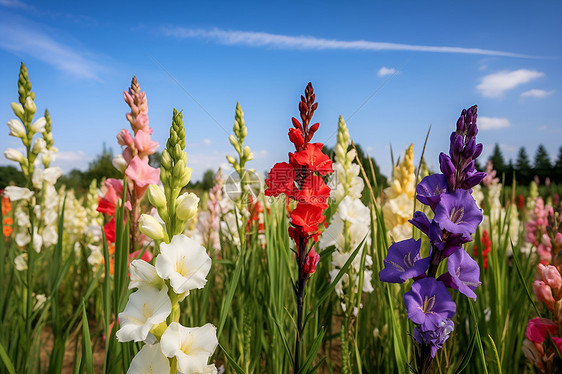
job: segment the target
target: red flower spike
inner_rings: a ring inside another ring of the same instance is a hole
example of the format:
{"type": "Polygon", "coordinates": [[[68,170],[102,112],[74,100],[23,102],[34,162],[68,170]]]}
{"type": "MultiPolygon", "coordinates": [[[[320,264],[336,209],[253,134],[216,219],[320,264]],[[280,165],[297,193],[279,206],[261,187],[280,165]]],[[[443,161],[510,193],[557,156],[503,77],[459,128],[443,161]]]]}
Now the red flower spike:
{"type": "Polygon", "coordinates": [[[313,174],[309,174],[304,180],[300,190],[297,195],[296,199],[299,203],[314,204],[321,206],[325,209],[329,206],[327,201],[330,195],[331,190],[326,184],[321,177],[313,174]]]}
{"type": "Polygon", "coordinates": [[[290,141],[294,144],[296,149],[298,150],[302,150],[305,143],[305,139],[304,139],[302,131],[299,129],[292,128],[290,129],[289,130],[289,137],[290,141]]]}

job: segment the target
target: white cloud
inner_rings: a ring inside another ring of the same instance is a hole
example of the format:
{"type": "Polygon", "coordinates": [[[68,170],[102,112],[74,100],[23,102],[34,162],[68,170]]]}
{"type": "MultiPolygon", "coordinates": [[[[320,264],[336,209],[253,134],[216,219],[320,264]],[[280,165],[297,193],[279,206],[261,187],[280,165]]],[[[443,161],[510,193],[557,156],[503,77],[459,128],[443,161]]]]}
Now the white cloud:
{"type": "Polygon", "coordinates": [[[478,116],[478,121],[477,119],[479,129],[484,130],[492,130],[506,128],[512,126],[507,118],[490,117],[478,116]]]}
{"type": "Polygon", "coordinates": [[[547,90],[537,89],[533,89],[526,91],[521,94],[521,97],[529,97],[542,98],[551,95],[555,93],[555,90],[545,91],[547,90]]]}
{"type": "Polygon", "coordinates": [[[207,138],[204,138],[206,139],[202,139],[204,140],[202,141],[204,145],[211,145],[212,143],[211,139],[207,138]]]}
{"type": "Polygon", "coordinates": [[[2,6],[10,8],[15,8],[26,9],[33,8],[32,6],[24,3],[18,0],[0,0],[0,6],[2,6]]]}
{"type": "Polygon", "coordinates": [[[89,162],[93,160],[93,156],[89,155],[83,151],[79,150],[80,151],[60,151],[56,153],[56,158],[53,164],[55,166],[60,166],[64,172],[68,172],[72,169],[86,170],[89,166],[89,162]]]}
{"type": "Polygon", "coordinates": [[[469,48],[449,46],[433,46],[369,41],[363,40],[349,41],[319,38],[311,36],[293,36],[260,32],[255,32],[228,30],[223,30],[218,28],[206,29],[194,29],[172,26],[166,26],[161,29],[162,35],[186,39],[205,39],[228,45],[242,45],[254,47],[271,47],[283,49],[312,50],[355,50],[378,51],[406,51],[425,52],[470,54],[515,57],[533,57],[516,53],[476,48],[469,48]]]}
{"type": "Polygon", "coordinates": [[[60,41],[54,39],[49,34],[45,32],[43,27],[38,27],[20,17],[16,17],[12,19],[5,17],[1,17],[0,20],[0,48],[19,55],[28,55],[44,62],[67,74],[84,79],[100,80],[99,73],[103,70],[102,66],[93,60],[91,55],[84,51],[64,44],[60,41]]]}
{"type": "Polygon", "coordinates": [[[391,75],[396,73],[396,69],[394,68],[388,68],[384,66],[383,65],[378,71],[377,75],[380,77],[388,75],[391,75]]]}
{"type": "Polygon", "coordinates": [[[544,73],[532,70],[520,69],[513,71],[504,71],[487,75],[482,78],[480,84],[476,87],[485,97],[501,97],[507,91],[513,89],[518,86],[540,77],[544,76],[544,73]]]}

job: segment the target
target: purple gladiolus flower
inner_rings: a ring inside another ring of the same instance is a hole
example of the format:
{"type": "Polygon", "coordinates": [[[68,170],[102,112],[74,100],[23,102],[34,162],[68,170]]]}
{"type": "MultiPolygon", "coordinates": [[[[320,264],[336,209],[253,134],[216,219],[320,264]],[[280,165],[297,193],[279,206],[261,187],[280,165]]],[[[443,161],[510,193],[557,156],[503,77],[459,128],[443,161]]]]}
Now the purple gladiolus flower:
{"type": "Polygon", "coordinates": [[[446,258],[459,249],[461,249],[463,244],[472,240],[470,237],[466,237],[462,234],[452,234],[441,229],[436,221],[430,221],[423,212],[417,211],[409,222],[421,231],[428,236],[433,247],[442,252],[441,257],[446,258]]]}
{"type": "Polygon", "coordinates": [[[429,266],[430,257],[420,258],[421,240],[409,239],[392,244],[388,250],[387,256],[384,260],[385,268],[379,272],[380,281],[391,283],[402,283],[408,279],[420,276],[426,272],[429,266]]]}
{"type": "Polygon", "coordinates": [[[447,181],[446,177],[442,174],[434,174],[425,177],[416,187],[417,199],[423,204],[430,206],[433,211],[439,202],[442,194],[447,192],[447,181]]]}
{"type": "Polygon", "coordinates": [[[439,228],[453,234],[461,234],[470,241],[472,235],[476,230],[483,218],[482,212],[478,207],[474,199],[468,190],[459,189],[452,193],[443,194],[437,208],[436,206],[434,221],[438,223],[439,228]]]}
{"type": "Polygon", "coordinates": [[[413,336],[418,343],[423,344],[430,346],[430,350],[431,358],[434,358],[437,352],[443,345],[445,341],[449,338],[450,334],[454,329],[454,323],[449,319],[445,319],[447,320],[442,321],[438,327],[434,329],[426,330],[419,326],[416,326],[414,329],[413,336]]]}
{"type": "Polygon", "coordinates": [[[479,280],[480,270],[477,262],[468,255],[462,248],[451,255],[448,260],[448,272],[439,277],[439,280],[443,281],[447,286],[457,290],[466,296],[476,300],[477,295],[473,292],[481,283],[479,280]]]}
{"type": "Polygon", "coordinates": [[[423,331],[426,331],[438,328],[443,320],[454,317],[456,310],[456,306],[444,283],[433,278],[429,277],[418,280],[413,283],[410,291],[404,294],[404,302],[410,319],[421,326],[423,331]]]}

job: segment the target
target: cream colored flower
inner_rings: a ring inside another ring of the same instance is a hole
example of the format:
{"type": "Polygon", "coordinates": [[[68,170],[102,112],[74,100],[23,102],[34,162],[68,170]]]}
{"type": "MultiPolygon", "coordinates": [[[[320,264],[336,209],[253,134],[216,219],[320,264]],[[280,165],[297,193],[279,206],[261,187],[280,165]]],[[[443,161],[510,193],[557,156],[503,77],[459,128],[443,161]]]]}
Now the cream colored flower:
{"type": "Polygon", "coordinates": [[[170,371],[170,364],[168,359],[162,352],[160,343],[158,343],[152,345],[148,344],[144,345],[142,349],[137,353],[131,362],[127,374],[168,374],[170,371]]]}
{"type": "Polygon", "coordinates": [[[202,373],[208,368],[208,360],[215,350],[218,344],[216,333],[216,327],[209,323],[201,327],[191,328],[187,328],[176,322],[172,322],[163,334],[161,338],[161,342],[162,352],[169,358],[176,357],[179,371],[184,374],[202,373]]]}
{"type": "Polygon", "coordinates": [[[205,248],[194,240],[182,234],[174,236],[169,244],[161,243],[160,247],[161,253],[157,256],[155,264],[156,270],[159,276],[164,279],[169,279],[174,292],[178,294],[182,294],[196,288],[200,289],[204,287],[206,283],[206,277],[211,267],[211,259],[207,254],[205,248]]]}
{"type": "Polygon", "coordinates": [[[147,262],[141,259],[136,259],[131,262],[130,267],[130,282],[128,287],[129,289],[145,287],[151,287],[161,289],[164,284],[163,279],[159,277],[155,267],[147,262]]]}

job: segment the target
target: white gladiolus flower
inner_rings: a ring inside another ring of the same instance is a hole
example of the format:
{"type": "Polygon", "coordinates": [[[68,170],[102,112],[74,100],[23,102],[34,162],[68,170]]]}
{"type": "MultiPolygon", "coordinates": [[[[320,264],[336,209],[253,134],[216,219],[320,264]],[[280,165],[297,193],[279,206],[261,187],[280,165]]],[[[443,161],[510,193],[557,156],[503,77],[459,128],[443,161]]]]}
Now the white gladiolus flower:
{"type": "Polygon", "coordinates": [[[127,167],[128,166],[126,161],[123,157],[122,155],[116,155],[112,160],[112,164],[119,172],[124,173],[127,167]]]}
{"type": "Polygon", "coordinates": [[[42,179],[48,183],[54,185],[59,177],[63,175],[62,170],[60,167],[50,167],[46,169],[44,169],[42,175],[42,179]]]}
{"type": "Polygon", "coordinates": [[[159,289],[164,285],[164,281],[159,277],[155,267],[147,262],[141,259],[136,259],[131,262],[130,267],[130,282],[128,287],[129,289],[145,287],[151,287],[159,289]]]}
{"type": "Polygon", "coordinates": [[[43,240],[43,245],[48,246],[56,244],[58,240],[58,236],[55,225],[50,225],[52,226],[45,227],[42,234],[43,240]]]}
{"type": "Polygon", "coordinates": [[[200,199],[196,194],[192,193],[188,193],[186,192],[177,198],[176,203],[176,213],[177,217],[181,220],[188,220],[194,216],[197,212],[198,204],[200,199]]]}
{"type": "Polygon", "coordinates": [[[33,172],[32,179],[33,186],[38,189],[40,189],[42,188],[43,176],[43,169],[35,168],[33,172]]]}
{"type": "Polygon", "coordinates": [[[41,306],[45,303],[47,299],[45,295],[43,294],[38,294],[40,295],[36,295],[36,303],[33,309],[33,311],[35,311],[41,308],[41,306]]]}
{"type": "Polygon", "coordinates": [[[46,226],[49,226],[55,223],[57,219],[58,216],[56,212],[52,210],[48,210],[50,211],[45,212],[45,216],[43,217],[43,221],[46,226]]]}
{"type": "Polygon", "coordinates": [[[38,233],[37,228],[34,228],[33,241],[33,246],[36,252],[39,253],[40,253],[42,245],[43,245],[43,240],[42,236],[38,233]]]}
{"type": "Polygon", "coordinates": [[[27,253],[23,253],[19,255],[14,259],[14,261],[16,270],[20,271],[24,271],[27,270],[27,253]]]}
{"type": "Polygon", "coordinates": [[[15,237],[16,244],[20,247],[23,247],[30,243],[31,239],[31,237],[27,231],[26,229],[18,231],[18,232],[15,237]]]}
{"type": "Polygon", "coordinates": [[[170,364],[168,359],[162,352],[161,345],[159,343],[152,345],[148,344],[143,346],[143,347],[132,360],[128,370],[126,374],[145,374],[166,373],[170,373],[170,364]]]}
{"type": "Polygon", "coordinates": [[[5,158],[12,161],[19,162],[17,163],[25,162],[26,159],[24,155],[19,151],[15,149],[11,148],[7,148],[4,153],[5,158]]]}
{"type": "Polygon", "coordinates": [[[144,234],[150,238],[156,240],[160,240],[164,238],[164,230],[161,224],[153,217],[149,215],[145,214],[141,214],[139,221],[139,230],[144,234]]]}
{"type": "Polygon", "coordinates": [[[172,308],[171,301],[167,294],[168,289],[165,285],[160,292],[158,289],[146,287],[138,290],[130,295],[128,302],[123,312],[119,313],[119,322],[121,326],[116,335],[120,342],[133,341],[155,341],[155,337],[149,333],[154,326],[164,322],[170,313],[172,308]]]}
{"type": "Polygon", "coordinates": [[[15,216],[16,222],[19,227],[24,227],[30,225],[30,222],[29,217],[25,211],[21,210],[17,210],[15,214],[15,216]]]}
{"type": "Polygon", "coordinates": [[[218,371],[215,365],[213,364],[209,364],[211,365],[208,365],[203,369],[202,374],[218,374],[218,371]]]}
{"type": "Polygon", "coordinates": [[[24,138],[26,135],[25,127],[23,125],[20,121],[16,119],[12,119],[7,122],[7,124],[10,130],[10,134],[8,135],[20,138],[24,138]]]}
{"type": "Polygon", "coordinates": [[[37,155],[43,151],[44,151],[46,147],[46,143],[44,139],[43,138],[39,138],[35,140],[35,141],[32,148],[32,153],[36,154],[37,155]]]}
{"type": "Polygon", "coordinates": [[[174,292],[178,294],[182,294],[190,290],[203,288],[207,282],[206,277],[211,267],[211,259],[207,254],[205,248],[194,240],[182,234],[174,236],[169,244],[161,243],[160,247],[161,253],[157,256],[155,264],[158,275],[164,279],[169,279],[174,292]]]}
{"type": "Polygon", "coordinates": [[[169,358],[176,357],[179,371],[185,374],[192,373],[203,373],[208,367],[207,363],[210,357],[216,349],[218,342],[216,335],[216,327],[209,323],[201,327],[191,328],[187,328],[176,322],[172,322],[163,334],[161,338],[161,344],[162,352],[169,358]]]}
{"type": "Polygon", "coordinates": [[[30,96],[27,96],[24,104],[24,108],[28,111],[34,113],[36,112],[36,106],[33,100],[30,96]]]}
{"type": "Polygon", "coordinates": [[[346,195],[342,200],[338,206],[337,214],[341,217],[341,219],[350,223],[358,223],[369,224],[370,220],[370,210],[358,199],[353,199],[346,195]]]}
{"type": "Polygon", "coordinates": [[[31,130],[35,133],[42,133],[45,131],[46,121],[45,117],[42,117],[38,119],[31,125],[31,130]]]}

